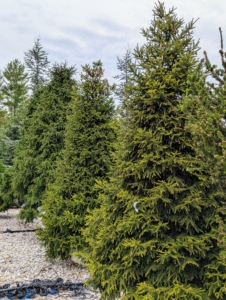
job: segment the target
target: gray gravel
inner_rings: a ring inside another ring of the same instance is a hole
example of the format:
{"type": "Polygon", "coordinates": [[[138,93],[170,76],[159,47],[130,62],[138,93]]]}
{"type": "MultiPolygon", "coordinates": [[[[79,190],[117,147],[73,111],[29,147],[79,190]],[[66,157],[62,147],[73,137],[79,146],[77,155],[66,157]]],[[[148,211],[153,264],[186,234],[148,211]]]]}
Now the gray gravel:
{"type": "MultiPolygon", "coordinates": [[[[63,279],[64,281],[69,280],[73,282],[85,282],[89,277],[88,271],[83,268],[80,268],[70,262],[64,262],[58,261],[50,262],[45,260],[45,250],[40,245],[35,236],[35,232],[25,232],[23,233],[8,233],[0,234],[0,286],[8,283],[12,284],[16,282],[23,283],[28,283],[34,279],[47,280],[54,280],[59,277],[63,279]]],[[[17,209],[11,209],[6,212],[0,214],[0,231],[4,231],[7,229],[15,230],[34,229],[36,225],[33,223],[25,224],[17,219],[16,216],[20,211],[17,209]]],[[[100,298],[100,294],[92,291],[88,289],[84,289],[84,294],[80,295],[73,295],[73,293],[69,291],[64,291],[56,296],[51,296],[41,297],[37,295],[34,299],[60,299],[72,299],[77,300],[88,299],[92,299],[96,300],[100,298]]]]}

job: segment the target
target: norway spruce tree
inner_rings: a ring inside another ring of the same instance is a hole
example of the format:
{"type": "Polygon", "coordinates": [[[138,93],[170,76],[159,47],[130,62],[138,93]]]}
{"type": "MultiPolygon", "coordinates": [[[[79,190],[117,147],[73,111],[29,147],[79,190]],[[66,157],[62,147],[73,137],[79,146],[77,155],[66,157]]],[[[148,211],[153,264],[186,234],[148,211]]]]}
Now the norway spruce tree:
{"type": "Polygon", "coordinates": [[[224,220],[222,197],[216,195],[216,185],[208,183],[210,172],[203,171],[203,162],[198,156],[193,145],[192,135],[186,127],[186,115],[179,109],[186,91],[188,76],[196,69],[198,44],[193,39],[194,20],[185,25],[183,19],[178,18],[173,8],[166,11],[163,3],[158,2],[153,10],[154,16],[149,28],[141,30],[147,42],[134,50],[135,65],[131,67],[129,84],[126,89],[129,99],[126,124],[122,129],[123,140],[116,154],[116,163],[111,173],[110,182],[101,185],[102,191],[97,199],[102,205],[87,217],[86,228],[83,233],[89,246],[81,253],[91,273],[91,283],[102,291],[102,299],[114,299],[123,295],[123,299],[151,299],[155,300],[176,299],[226,299],[225,288],[225,266],[220,261],[220,245],[217,241],[218,220],[224,220]]]}
{"type": "Polygon", "coordinates": [[[27,116],[23,125],[22,136],[16,149],[16,155],[14,161],[13,191],[16,197],[20,199],[26,204],[20,213],[20,218],[32,221],[37,212],[37,207],[41,205],[41,199],[47,185],[52,179],[52,174],[58,154],[63,147],[63,140],[68,106],[72,98],[71,94],[73,85],[75,87],[75,81],[73,78],[75,71],[74,67],[69,67],[65,64],[54,65],[51,70],[51,79],[49,83],[36,91],[33,96],[27,109],[27,116]]]}
{"type": "MultiPolygon", "coordinates": [[[[5,167],[2,161],[0,159],[0,188],[1,190],[3,180],[2,179],[3,175],[5,171],[5,167]]],[[[4,202],[1,196],[0,197],[0,211],[2,210],[1,208],[4,204],[4,202]]]]}
{"type": "Polygon", "coordinates": [[[204,166],[207,170],[211,170],[212,174],[210,178],[211,182],[214,182],[219,185],[218,192],[225,194],[226,166],[226,113],[226,52],[224,52],[223,43],[223,37],[221,29],[220,27],[220,49],[221,67],[218,67],[210,62],[206,51],[204,51],[204,58],[194,74],[191,75],[189,79],[189,86],[187,90],[187,96],[181,107],[187,116],[187,125],[193,134],[193,138],[197,151],[205,162],[204,166]]]}
{"type": "Polygon", "coordinates": [[[130,65],[132,61],[132,57],[131,50],[128,48],[126,51],[125,55],[121,58],[117,56],[117,68],[120,73],[117,75],[113,77],[118,80],[117,89],[116,87],[115,93],[119,101],[122,102],[125,95],[125,87],[128,82],[129,76],[129,65],[130,65]]]}
{"type": "MultiPolygon", "coordinates": [[[[209,59],[206,51],[204,51],[204,58],[196,72],[189,77],[189,86],[186,94],[185,100],[181,106],[183,112],[186,113],[187,119],[186,123],[193,136],[193,142],[199,157],[201,157],[204,163],[203,168],[204,171],[210,170],[210,175],[208,178],[210,184],[214,183],[217,187],[216,194],[219,198],[225,198],[226,191],[226,187],[225,183],[226,179],[226,98],[226,53],[223,46],[223,36],[221,28],[219,28],[220,34],[220,50],[221,66],[213,65],[209,59]]],[[[216,217],[220,224],[220,228],[217,239],[222,248],[220,255],[221,260],[215,268],[215,274],[219,276],[219,271],[218,269],[224,266],[226,259],[226,240],[225,219],[216,217]]],[[[221,289],[225,289],[223,285],[221,289]]]]}
{"type": "Polygon", "coordinates": [[[28,88],[27,83],[28,79],[27,78],[28,74],[25,71],[25,66],[17,59],[16,59],[9,63],[8,63],[6,67],[3,72],[3,78],[4,82],[1,88],[1,96],[0,100],[3,105],[7,107],[9,112],[10,112],[11,116],[15,116],[18,108],[20,104],[21,103],[26,100],[28,95],[27,96],[28,88]]]}
{"type": "Polygon", "coordinates": [[[25,65],[29,71],[29,76],[31,84],[30,87],[31,88],[33,92],[43,84],[47,81],[45,77],[48,69],[49,63],[48,58],[48,54],[43,50],[43,46],[41,45],[40,38],[36,38],[33,48],[25,52],[25,58],[24,56],[25,65]]]}
{"type": "Polygon", "coordinates": [[[115,138],[114,128],[112,127],[114,108],[111,93],[112,88],[104,77],[104,72],[101,61],[97,61],[91,65],[86,65],[82,67],[82,72],[78,90],[74,90],[74,99],[71,106],[71,112],[68,117],[65,134],[65,147],[62,151],[57,164],[54,183],[49,185],[43,203],[43,210],[45,213],[42,217],[44,228],[38,232],[39,238],[46,247],[46,253],[49,258],[57,258],[66,259],[77,249],[83,249],[84,238],[81,234],[81,230],[84,226],[86,214],[88,210],[93,210],[97,205],[97,199],[98,191],[95,187],[96,181],[106,179],[111,163],[110,153],[113,148],[113,142],[115,138]]]}

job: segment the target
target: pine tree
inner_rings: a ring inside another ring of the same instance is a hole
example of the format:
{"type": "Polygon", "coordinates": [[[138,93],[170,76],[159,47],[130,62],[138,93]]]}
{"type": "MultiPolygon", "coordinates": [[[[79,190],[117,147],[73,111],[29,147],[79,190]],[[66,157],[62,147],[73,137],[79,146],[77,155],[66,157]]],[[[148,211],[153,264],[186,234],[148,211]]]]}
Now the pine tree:
{"type": "Polygon", "coordinates": [[[49,63],[48,58],[48,54],[43,50],[43,46],[41,45],[40,38],[36,38],[33,48],[27,52],[25,52],[25,56],[24,61],[25,59],[25,65],[29,71],[29,79],[30,77],[31,84],[30,88],[31,88],[33,92],[39,87],[46,82],[46,80],[45,75],[46,75],[49,63]]]}
{"type": "Polygon", "coordinates": [[[27,84],[27,74],[25,71],[25,66],[17,59],[13,60],[15,61],[10,62],[4,70],[3,73],[4,79],[4,83],[1,89],[1,103],[8,108],[9,111],[12,116],[15,116],[18,107],[23,101],[27,99],[27,93],[28,89],[27,84]]]}
{"type": "Polygon", "coordinates": [[[194,21],[185,24],[183,19],[177,17],[173,8],[166,11],[163,3],[158,2],[153,11],[154,17],[149,28],[141,30],[148,42],[134,50],[135,65],[131,68],[129,85],[126,90],[129,98],[126,126],[122,131],[124,137],[120,147],[117,151],[115,167],[111,171],[110,182],[103,185],[98,200],[101,206],[93,211],[87,218],[86,228],[83,232],[88,246],[81,254],[91,273],[91,284],[102,291],[102,299],[114,299],[123,293],[125,299],[163,299],[226,299],[224,290],[225,267],[219,266],[220,246],[217,242],[218,218],[224,218],[220,215],[223,206],[222,197],[216,197],[217,186],[208,182],[209,174],[203,171],[203,163],[196,153],[191,133],[186,127],[186,114],[182,113],[180,107],[186,91],[188,78],[197,66],[198,43],[193,40],[194,21]]]}
{"type": "Polygon", "coordinates": [[[19,199],[24,201],[26,205],[20,212],[20,218],[32,221],[37,214],[37,209],[41,204],[42,195],[45,191],[47,185],[52,179],[52,174],[57,156],[63,146],[63,139],[68,106],[71,100],[71,94],[72,88],[75,84],[73,77],[75,71],[74,67],[69,67],[65,64],[57,64],[52,67],[50,75],[51,79],[48,85],[42,87],[35,92],[28,106],[26,119],[23,125],[22,137],[18,144],[14,161],[14,173],[12,183],[14,194],[19,199]]]}
{"type": "Polygon", "coordinates": [[[58,161],[55,176],[55,180],[53,184],[49,186],[47,193],[43,202],[43,209],[45,213],[42,218],[44,229],[39,231],[39,238],[46,247],[47,256],[50,258],[56,258],[67,259],[75,249],[80,249],[83,247],[84,239],[81,235],[81,230],[84,225],[84,219],[88,209],[91,210],[97,206],[96,200],[98,192],[94,187],[96,181],[105,179],[111,163],[110,153],[113,147],[112,143],[115,138],[114,130],[112,126],[113,114],[113,101],[110,96],[112,88],[104,77],[104,73],[101,61],[96,61],[92,66],[86,65],[82,68],[81,80],[79,84],[79,89],[74,91],[74,98],[71,109],[71,113],[68,117],[67,121],[65,137],[65,146],[58,161]]]}

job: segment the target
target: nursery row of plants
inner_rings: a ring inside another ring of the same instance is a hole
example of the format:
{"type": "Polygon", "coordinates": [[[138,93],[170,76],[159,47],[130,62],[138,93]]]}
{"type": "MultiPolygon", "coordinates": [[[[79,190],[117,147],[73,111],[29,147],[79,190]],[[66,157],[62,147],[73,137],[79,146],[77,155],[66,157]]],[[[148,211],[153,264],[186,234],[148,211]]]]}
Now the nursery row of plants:
{"type": "Polygon", "coordinates": [[[30,222],[39,215],[45,228],[37,230],[37,237],[45,247],[47,258],[67,260],[72,254],[80,258],[91,274],[90,284],[101,291],[103,299],[114,299],[120,296],[129,300],[162,299],[202,299],[207,300],[226,299],[225,207],[226,197],[226,54],[223,49],[223,33],[219,31],[219,51],[221,66],[212,65],[206,52],[200,54],[199,41],[194,40],[195,19],[187,23],[177,16],[175,8],[166,9],[164,3],[158,2],[154,6],[152,19],[149,28],[140,30],[146,42],[132,50],[127,50],[124,57],[118,59],[118,73],[112,86],[105,77],[102,62],[98,61],[82,66],[81,78],[75,78],[76,68],[65,63],[50,65],[39,38],[32,49],[26,52],[24,64],[16,60],[8,64],[3,72],[1,81],[0,156],[2,161],[0,169],[0,210],[5,211],[14,205],[23,206],[18,217],[30,222]],[[120,104],[117,110],[114,105],[116,98],[120,104]]]}

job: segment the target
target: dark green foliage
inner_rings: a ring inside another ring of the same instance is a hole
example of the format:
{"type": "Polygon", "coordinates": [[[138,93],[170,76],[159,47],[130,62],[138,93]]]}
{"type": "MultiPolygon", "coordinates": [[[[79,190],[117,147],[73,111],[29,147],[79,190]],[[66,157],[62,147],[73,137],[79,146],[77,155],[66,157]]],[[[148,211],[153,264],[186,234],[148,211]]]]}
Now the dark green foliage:
{"type": "Polygon", "coordinates": [[[4,211],[12,207],[14,201],[14,197],[12,189],[12,188],[13,168],[11,167],[6,169],[5,169],[3,174],[1,175],[0,190],[0,211],[4,211]]]}
{"type": "Polygon", "coordinates": [[[101,206],[93,211],[87,218],[86,228],[83,232],[89,245],[81,254],[91,272],[91,283],[102,291],[102,299],[114,299],[122,293],[125,299],[151,299],[155,300],[196,299],[226,299],[225,288],[225,266],[220,260],[221,245],[216,242],[219,223],[224,220],[222,197],[216,194],[218,186],[208,181],[211,171],[203,170],[203,162],[196,152],[191,133],[186,126],[186,116],[180,108],[187,85],[188,78],[197,66],[196,56],[199,45],[193,41],[194,20],[185,25],[183,19],[178,19],[173,9],[166,11],[163,4],[159,2],[154,9],[154,18],[148,30],[142,29],[142,34],[147,40],[146,44],[134,50],[135,64],[130,66],[129,83],[126,88],[128,100],[126,126],[122,126],[123,140],[116,154],[116,163],[111,173],[110,181],[98,187],[102,189],[98,199],[101,206]]]}
{"type": "Polygon", "coordinates": [[[126,100],[125,102],[126,96],[126,85],[127,85],[129,81],[129,77],[130,65],[132,62],[132,57],[131,50],[129,49],[127,49],[125,54],[122,58],[118,57],[117,58],[117,68],[120,72],[120,74],[114,77],[114,78],[118,80],[117,89],[116,87],[115,93],[117,97],[120,102],[121,106],[123,106],[123,109],[127,108],[126,107],[126,100]]]}
{"type": "Polygon", "coordinates": [[[29,98],[19,104],[16,111],[16,116],[12,115],[6,111],[1,111],[0,122],[0,159],[2,159],[3,163],[7,168],[13,166],[14,152],[17,144],[20,138],[20,132],[23,121],[25,117],[27,105],[29,98]]]}
{"type": "Polygon", "coordinates": [[[0,130],[2,130],[2,129],[6,124],[7,123],[6,118],[7,112],[5,110],[1,110],[0,108],[0,130]]]}
{"type": "Polygon", "coordinates": [[[73,77],[75,71],[74,67],[68,67],[66,63],[59,65],[54,65],[50,73],[51,79],[48,85],[42,87],[35,92],[27,108],[27,116],[23,126],[22,137],[18,144],[14,164],[13,189],[15,196],[26,203],[26,206],[21,210],[20,217],[30,221],[37,215],[37,208],[41,203],[42,196],[48,183],[52,181],[52,174],[57,156],[59,152],[63,147],[63,140],[68,106],[71,100],[71,94],[72,88],[75,84],[73,77]]]}
{"type": "Polygon", "coordinates": [[[2,130],[1,129],[0,140],[0,157],[3,161],[4,165],[8,167],[13,165],[14,151],[17,144],[20,138],[20,123],[17,117],[13,117],[8,120],[8,126],[2,130]]]}
{"type": "MultiPolygon", "coordinates": [[[[5,169],[5,167],[1,159],[0,162],[0,193],[1,193],[2,188],[2,184],[3,180],[2,179],[5,169]]],[[[4,203],[3,199],[2,198],[0,194],[0,211],[1,211],[1,208],[4,203]]]]}
{"type": "Polygon", "coordinates": [[[4,70],[3,74],[4,76],[4,83],[1,89],[1,103],[7,107],[12,116],[15,116],[16,114],[17,109],[21,102],[23,102],[27,97],[27,92],[28,88],[27,83],[28,79],[27,78],[28,73],[25,73],[25,66],[17,59],[13,60],[15,61],[10,62],[4,70]]]}
{"type": "Polygon", "coordinates": [[[31,88],[33,92],[39,87],[43,84],[45,83],[46,79],[45,77],[49,63],[48,58],[48,54],[44,51],[39,38],[38,37],[35,41],[33,48],[27,52],[25,52],[25,59],[24,57],[26,67],[29,71],[29,76],[31,83],[30,89],[31,88]]]}
{"type": "MultiPolygon", "coordinates": [[[[27,105],[27,101],[24,101],[18,106],[16,116],[13,116],[5,111],[2,115],[2,126],[0,126],[0,157],[2,160],[5,167],[7,167],[5,171],[2,175],[2,181],[0,184],[0,211],[5,210],[11,207],[14,202],[14,197],[12,188],[13,172],[13,162],[15,149],[20,138],[20,131],[22,126],[26,111],[27,105]]],[[[18,206],[20,203],[19,199],[16,199],[18,206]]]]}
{"type": "Polygon", "coordinates": [[[5,167],[2,161],[0,159],[0,187],[2,184],[2,175],[4,172],[5,171],[5,167]]]}
{"type": "Polygon", "coordinates": [[[111,163],[110,153],[113,148],[112,142],[115,138],[113,127],[113,102],[110,96],[112,87],[109,84],[107,80],[103,77],[104,73],[101,61],[93,62],[92,68],[88,65],[83,66],[83,70],[78,90],[74,90],[74,98],[71,108],[71,113],[68,117],[67,121],[65,137],[65,146],[57,163],[54,183],[48,188],[43,205],[43,209],[45,213],[42,218],[44,229],[38,233],[40,239],[47,248],[47,256],[50,258],[59,258],[64,259],[68,258],[75,249],[81,249],[84,243],[84,239],[81,234],[81,230],[84,226],[84,218],[88,210],[94,209],[97,205],[96,198],[97,200],[98,191],[94,186],[97,180],[105,179],[111,163]]]}

